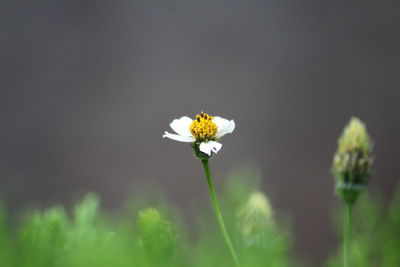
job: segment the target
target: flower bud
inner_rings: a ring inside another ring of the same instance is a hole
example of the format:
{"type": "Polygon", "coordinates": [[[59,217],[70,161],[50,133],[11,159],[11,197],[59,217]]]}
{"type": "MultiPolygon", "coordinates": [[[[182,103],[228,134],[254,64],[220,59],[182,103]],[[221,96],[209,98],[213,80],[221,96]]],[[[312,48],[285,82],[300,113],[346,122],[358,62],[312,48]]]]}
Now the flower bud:
{"type": "Polygon", "coordinates": [[[373,159],[371,154],[373,145],[372,141],[366,130],[365,124],[361,122],[358,118],[353,117],[345,128],[341,136],[338,141],[338,149],[334,156],[332,171],[336,181],[336,191],[340,198],[349,204],[353,204],[357,199],[366,186],[371,173],[371,167],[373,159]]]}
{"type": "Polygon", "coordinates": [[[243,243],[247,246],[262,245],[266,242],[265,237],[266,230],[272,225],[272,209],[269,202],[267,198],[263,193],[259,192],[255,192],[250,195],[248,200],[239,210],[237,214],[238,223],[239,229],[243,243]]]}
{"type": "Polygon", "coordinates": [[[139,212],[138,220],[137,223],[140,234],[140,245],[144,250],[149,257],[156,261],[165,260],[171,260],[174,254],[175,240],[175,236],[171,229],[170,223],[162,217],[158,210],[154,208],[149,208],[139,212]]]}

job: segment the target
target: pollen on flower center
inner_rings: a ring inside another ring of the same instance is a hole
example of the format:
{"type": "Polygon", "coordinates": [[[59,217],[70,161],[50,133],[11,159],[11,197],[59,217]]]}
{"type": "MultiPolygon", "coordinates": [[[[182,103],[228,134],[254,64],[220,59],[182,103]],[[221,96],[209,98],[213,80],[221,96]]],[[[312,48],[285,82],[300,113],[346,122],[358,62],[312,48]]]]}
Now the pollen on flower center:
{"type": "Polygon", "coordinates": [[[196,115],[196,119],[194,120],[193,121],[189,127],[189,129],[192,134],[195,138],[196,140],[201,141],[206,141],[211,140],[216,137],[217,131],[217,126],[215,122],[213,122],[213,117],[203,112],[202,112],[198,115],[196,115]]]}

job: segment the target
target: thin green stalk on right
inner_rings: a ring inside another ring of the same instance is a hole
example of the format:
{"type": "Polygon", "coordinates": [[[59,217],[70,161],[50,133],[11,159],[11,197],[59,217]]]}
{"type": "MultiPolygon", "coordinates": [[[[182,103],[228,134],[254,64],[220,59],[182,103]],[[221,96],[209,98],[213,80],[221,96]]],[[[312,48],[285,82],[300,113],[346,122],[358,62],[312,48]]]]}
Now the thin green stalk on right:
{"type": "Polygon", "coordinates": [[[344,228],[344,247],[343,245],[344,253],[344,259],[343,266],[346,267],[350,267],[350,258],[351,242],[352,222],[352,204],[348,203],[345,204],[346,208],[346,212],[344,228]]]}

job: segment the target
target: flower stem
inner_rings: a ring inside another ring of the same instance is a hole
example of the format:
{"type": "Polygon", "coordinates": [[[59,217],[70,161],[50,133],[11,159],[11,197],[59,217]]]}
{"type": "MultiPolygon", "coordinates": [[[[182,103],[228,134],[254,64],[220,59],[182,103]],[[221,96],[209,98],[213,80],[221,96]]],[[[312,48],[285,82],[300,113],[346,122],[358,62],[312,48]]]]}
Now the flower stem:
{"type": "Polygon", "coordinates": [[[206,160],[201,160],[207,180],[211,199],[220,228],[221,231],[227,246],[229,250],[234,262],[237,267],[241,267],[236,253],[230,238],[227,231],[221,212],[215,192],[213,184],[209,166],[208,159],[204,159],[206,160]]]}
{"type": "Polygon", "coordinates": [[[352,204],[350,203],[346,203],[346,215],[345,219],[344,236],[344,244],[343,249],[344,247],[344,262],[343,266],[346,267],[350,267],[350,249],[351,241],[352,221],[352,204]]]}

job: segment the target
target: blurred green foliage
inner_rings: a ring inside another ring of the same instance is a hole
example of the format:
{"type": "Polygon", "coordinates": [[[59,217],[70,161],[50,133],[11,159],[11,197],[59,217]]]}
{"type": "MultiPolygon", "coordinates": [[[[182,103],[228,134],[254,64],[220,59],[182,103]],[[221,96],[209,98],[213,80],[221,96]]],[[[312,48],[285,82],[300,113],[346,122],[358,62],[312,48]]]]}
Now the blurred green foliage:
{"type": "MultiPolygon", "coordinates": [[[[99,198],[92,194],[88,194],[70,211],[58,206],[41,211],[34,210],[24,214],[23,218],[17,225],[8,223],[7,213],[4,207],[0,205],[0,267],[119,267],[138,266],[142,267],[195,266],[201,267],[224,266],[232,266],[231,258],[225,246],[208,199],[208,194],[203,197],[201,206],[195,208],[197,221],[186,230],[177,213],[159,194],[153,193],[150,198],[147,193],[128,202],[124,209],[112,213],[102,211],[99,198]]],[[[235,244],[240,252],[240,257],[244,266],[290,266],[290,257],[291,239],[287,228],[280,225],[276,219],[266,195],[259,191],[259,174],[254,167],[236,169],[228,178],[225,187],[220,190],[222,209],[235,244]],[[254,193],[258,200],[254,208],[254,193]]]]}
{"type": "MultiPolygon", "coordinates": [[[[192,208],[192,219],[182,220],[179,213],[158,193],[146,193],[131,199],[126,206],[117,211],[105,211],[101,207],[99,198],[92,194],[88,194],[70,210],[57,206],[48,209],[25,212],[23,217],[7,217],[6,207],[0,205],[0,267],[86,267],[90,266],[103,267],[171,267],[211,267],[234,266],[221,235],[207,193],[192,208]],[[17,218],[21,219],[15,224],[17,218]]],[[[290,221],[284,216],[273,208],[273,199],[260,190],[261,175],[254,166],[249,165],[238,168],[230,173],[222,186],[217,188],[222,211],[226,224],[243,267],[280,266],[303,266],[297,258],[295,262],[292,253],[293,240],[291,236],[290,221]]],[[[376,194],[364,194],[355,207],[352,248],[352,266],[387,266],[391,267],[400,266],[400,187],[389,208],[376,194]]],[[[333,254],[326,265],[330,267],[341,266],[341,248],[338,253],[333,254]]],[[[339,232],[341,237],[342,211],[335,213],[339,232]]]]}
{"type": "MultiPolygon", "coordinates": [[[[352,235],[350,257],[351,260],[350,265],[356,267],[395,267],[400,266],[400,187],[398,187],[393,196],[390,205],[385,205],[386,201],[377,193],[372,193],[364,194],[354,207],[353,231],[352,235]]],[[[339,237],[341,236],[345,210],[339,210],[334,213],[334,219],[336,223],[339,237]]],[[[336,254],[334,254],[328,262],[327,266],[331,267],[342,266],[342,249],[340,248],[336,254]]]]}

